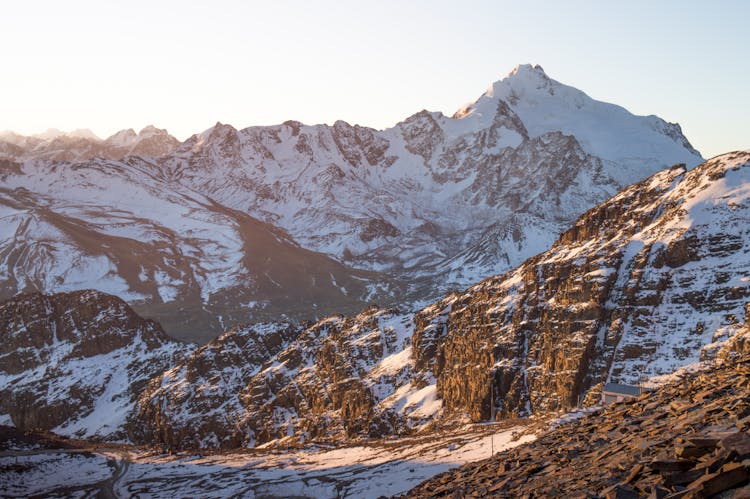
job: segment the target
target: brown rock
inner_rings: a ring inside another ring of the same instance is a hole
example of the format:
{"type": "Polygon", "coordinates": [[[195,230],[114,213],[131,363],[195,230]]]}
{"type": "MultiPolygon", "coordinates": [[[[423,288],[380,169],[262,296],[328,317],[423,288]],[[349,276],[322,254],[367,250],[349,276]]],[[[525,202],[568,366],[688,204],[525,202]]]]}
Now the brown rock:
{"type": "Polygon", "coordinates": [[[659,471],[665,471],[669,472],[674,471],[684,471],[690,469],[694,466],[693,462],[686,460],[662,459],[651,461],[648,465],[652,470],[659,471]]]}
{"type": "Polygon", "coordinates": [[[733,496],[732,494],[732,499],[750,499],[750,485],[748,485],[734,491],[733,496]]]}
{"type": "Polygon", "coordinates": [[[722,468],[722,470],[716,473],[706,475],[691,483],[688,489],[694,491],[698,491],[707,496],[712,496],[721,492],[734,488],[748,481],[748,472],[741,464],[733,463],[722,468]]]}
{"type": "Polygon", "coordinates": [[[607,499],[637,499],[641,497],[635,490],[628,486],[620,484],[616,485],[603,491],[599,494],[607,499]]]}
{"type": "Polygon", "coordinates": [[[726,450],[735,453],[740,458],[750,457],[750,434],[743,432],[738,432],[722,439],[720,445],[726,450]]]}
{"type": "Polygon", "coordinates": [[[694,458],[700,457],[712,451],[712,449],[708,447],[700,447],[685,445],[675,447],[675,456],[679,458],[685,459],[694,458]]]}

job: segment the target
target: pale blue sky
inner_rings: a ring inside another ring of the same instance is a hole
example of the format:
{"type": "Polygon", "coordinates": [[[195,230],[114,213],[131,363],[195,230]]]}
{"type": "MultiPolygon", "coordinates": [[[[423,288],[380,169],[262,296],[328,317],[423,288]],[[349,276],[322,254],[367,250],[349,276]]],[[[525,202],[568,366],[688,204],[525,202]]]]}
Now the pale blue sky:
{"type": "Polygon", "coordinates": [[[750,1],[515,1],[272,1],[260,2],[219,0],[200,2],[176,1],[29,1],[4,3],[0,24],[4,71],[0,80],[0,128],[35,134],[53,126],[62,129],[89,128],[104,138],[120,129],[155,124],[183,139],[220,121],[239,127],[279,123],[292,118],[309,124],[331,123],[337,119],[378,128],[388,127],[423,108],[451,114],[461,105],[475,99],[494,81],[503,78],[518,62],[541,64],[550,77],[583,90],[594,98],[619,104],[637,114],[654,114],[681,124],[690,141],[707,157],[734,149],[750,149],[748,86],[750,79],[750,1]]]}

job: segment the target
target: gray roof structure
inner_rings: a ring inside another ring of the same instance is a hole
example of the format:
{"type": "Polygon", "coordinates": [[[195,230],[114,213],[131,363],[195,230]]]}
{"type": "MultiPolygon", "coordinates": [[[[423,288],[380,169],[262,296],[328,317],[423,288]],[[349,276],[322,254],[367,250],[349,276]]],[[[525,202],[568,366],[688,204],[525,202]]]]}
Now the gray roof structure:
{"type": "Polygon", "coordinates": [[[636,397],[640,395],[642,391],[640,387],[636,386],[629,385],[616,383],[606,383],[603,389],[603,392],[613,393],[630,396],[636,397]]]}

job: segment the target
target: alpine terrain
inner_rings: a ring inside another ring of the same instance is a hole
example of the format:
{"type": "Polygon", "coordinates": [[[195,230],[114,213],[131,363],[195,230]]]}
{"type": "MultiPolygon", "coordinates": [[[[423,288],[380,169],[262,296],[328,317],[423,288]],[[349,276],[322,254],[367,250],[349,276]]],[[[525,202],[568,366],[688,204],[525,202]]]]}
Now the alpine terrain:
{"type": "MultiPolygon", "coordinates": [[[[352,317],[332,316],[310,324],[266,323],[234,328],[206,345],[188,352],[183,345],[162,370],[146,360],[154,348],[118,350],[122,365],[149,364],[151,380],[129,389],[127,420],[99,435],[108,438],[126,433],[132,441],[171,448],[245,448],[273,442],[346,441],[403,434],[457,423],[537,415],[598,403],[604,382],[638,383],[717,356],[724,347],[746,344],[750,276],[750,152],[735,152],[714,158],[691,170],[676,165],[630,187],[581,216],[549,249],[506,274],[494,276],[459,293],[454,293],[414,313],[371,307],[352,317]]],[[[71,312],[67,306],[51,307],[50,302],[70,303],[77,295],[24,295],[4,303],[3,343],[22,346],[9,349],[0,360],[9,401],[52,384],[67,394],[80,389],[66,371],[102,373],[101,363],[54,347],[71,312]],[[59,367],[40,370],[30,360],[53,354],[59,367]],[[19,320],[17,310],[31,310],[19,320]]],[[[89,292],[80,296],[94,301],[87,316],[103,321],[98,328],[75,326],[78,341],[112,335],[131,314],[123,304],[113,320],[107,308],[115,299],[89,292]]],[[[15,426],[28,429],[41,426],[16,412],[12,403],[7,416],[15,426]]],[[[92,421],[106,418],[108,406],[95,404],[84,411],[92,421]]],[[[60,414],[59,428],[73,427],[81,416],[60,414]]],[[[36,396],[33,403],[52,407],[56,401],[36,396]]]]}
{"type": "Polygon", "coordinates": [[[194,495],[223,494],[334,497],[400,494],[421,480],[494,452],[516,447],[491,459],[444,474],[411,492],[416,497],[455,495],[587,494],[598,497],[743,495],[750,475],[747,388],[750,303],[750,152],[734,152],[713,158],[692,169],[679,165],[660,171],[586,212],[547,250],[510,271],[443,298],[413,313],[372,306],[353,316],[332,316],[311,323],[267,322],[235,327],[200,348],[168,339],[153,322],[141,319],[120,299],[92,291],[48,295],[24,294],[0,304],[2,421],[17,428],[0,427],[0,478],[15,495],[74,493],[194,495]],[[602,412],[598,406],[604,382],[620,382],[655,387],[638,398],[602,412]],[[59,434],[89,438],[89,442],[68,440],[47,434],[22,432],[34,429],[52,429],[59,434]],[[189,450],[170,457],[127,445],[131,441],[152,449],[189,450]],[[575,412],[547,426],[544,420],[562,410],[575,412]],[[202,456],[218,448],[226,452],[202,456]]]}
{"type": "Polygon", "coordinates": [[[180,143],[160,129],[124,130],[103,141],[83,130],[66,135],[56,131],[30,138],[7,133],[0,136],[0,296],[6,299],[20,292],[40,291],[46,293],[92,288],[120,296],[146,316],[158,319],[172,335],[204,342],[240,321],[320,319],[333,312],[354,313],[372,302],[409,308],[510,269],[552,245],[558,235],[586,211],[627,186],[675,163],[693,167],[703,160],[677,126],[654,116],[635,116],[621,107],[593,100],[584,93],[549,78],[539,66],[521,65],[451,117],[424,110],[383,131],[337,121],[332,126],[295,123],[239,129],[221,123],[180,143]]]}
{"type": "Polygon", "coordinates": [[[382,131],[350,124],[306,125],[294,121],[239,130],[220,123],[181,142],[160,129],[124,130],[103,140],[86,130],[35,135],[0,134],[0,495],[42,497],[349,497],[412,496],[749,497],[750,403],[748,396],[750,329],[750,151],[735,151],[704,160],[675,125],[654,116],[637,116],[549,78],[539,66],[521,65],[451,117],[423,110],[382,131]],[[609,406],[613,389],[626,399],[609,406]]]}

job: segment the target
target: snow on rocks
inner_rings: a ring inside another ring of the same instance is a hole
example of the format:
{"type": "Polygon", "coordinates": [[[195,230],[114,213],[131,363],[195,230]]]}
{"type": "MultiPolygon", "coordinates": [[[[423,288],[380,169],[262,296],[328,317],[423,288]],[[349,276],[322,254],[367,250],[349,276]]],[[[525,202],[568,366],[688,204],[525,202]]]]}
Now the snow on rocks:
{"type": "Polygon", "coordinates": [[[53,430],[61,435],[112,440],[126,439],[124,425],[134,408],[137,396],[148,380],[168,367],[189,350],[188,346],[167,337],[156,323],[143,319],[136,314],[119,298],[90,290],[49,296],[40,294],[21,295],[0,304],[0,414],[6,414],[4,421],[22,429],[38,429],[53,430]]]}

